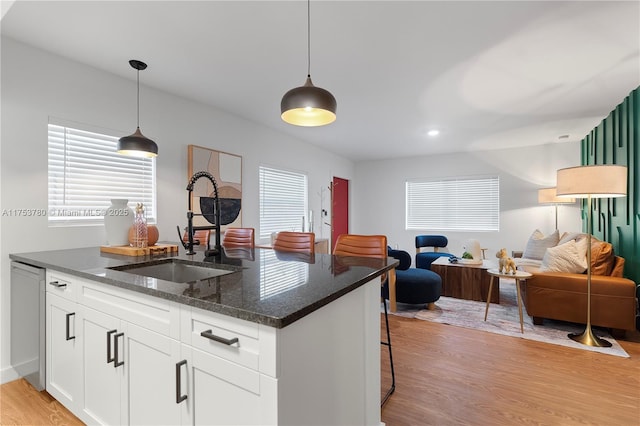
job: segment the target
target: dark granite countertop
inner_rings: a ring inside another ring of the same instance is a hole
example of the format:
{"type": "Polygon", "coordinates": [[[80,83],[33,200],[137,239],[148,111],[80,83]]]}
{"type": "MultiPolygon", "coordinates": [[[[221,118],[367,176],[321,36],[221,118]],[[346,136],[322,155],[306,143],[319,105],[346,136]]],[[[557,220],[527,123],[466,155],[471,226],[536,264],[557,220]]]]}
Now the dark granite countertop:
{"type": "Polygon", "coordinates": [[[218,257],[205,258],[203,251],[188,257],[181,248],[180,254],[133,257],[100,252],[100,247],[84,248],[10,254],[12,260],[53,270],[189,305],[230,316],[278,328],[282,328],[290,324],[362,285],[397,265],[397,261],[391,258],[387,260],[367,258],[344,257],[321,254],[311,255],[277,252],[270,249],[231,249],[218,257]],[[127,265],[145,262],[162,262],[169,258],[187,261],[194,261],[204,265],[232,271],[228,274],[191,283],[177,283],[125,272],[127,265]]]}

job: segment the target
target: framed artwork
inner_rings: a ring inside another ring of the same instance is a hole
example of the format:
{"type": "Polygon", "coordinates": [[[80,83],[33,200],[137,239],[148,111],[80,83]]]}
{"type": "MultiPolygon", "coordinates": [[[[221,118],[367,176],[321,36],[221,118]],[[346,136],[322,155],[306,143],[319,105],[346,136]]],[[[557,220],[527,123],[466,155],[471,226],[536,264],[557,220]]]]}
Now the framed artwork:
{"type": "MultiPolygon", "coordinates": [[[[188,181],[195,172],[206,171],[213,175],[217,184],[221,208],[221,228],[223,231],[227,227],[241,227],[242,193],[242,157],[237,155],[210,149],[194,145],[188,145],[188,181]]],[[[212,183],[207,179],[202,178],[195,182],[191,196],[192,207],[194,214],[193,222],[194,228],[213,228],[215,222],[214,199],[214,189],[212,183]]]]}

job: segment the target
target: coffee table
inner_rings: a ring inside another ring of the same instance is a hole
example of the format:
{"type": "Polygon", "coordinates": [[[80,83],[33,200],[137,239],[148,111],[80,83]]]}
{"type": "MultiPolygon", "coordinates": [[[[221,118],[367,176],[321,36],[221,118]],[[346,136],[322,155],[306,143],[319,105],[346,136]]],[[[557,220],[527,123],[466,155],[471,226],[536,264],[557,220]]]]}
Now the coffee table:
{"type": "MultiPolygon", "coordinates": [[[[512,278],[515,280],[517,295],[517,300],[518,304],[521,333],[524,333],[523,326],[523,317],[521,296],[520,285],[520,281],[525,281],[533,275],[527,272],[521,271],[517,271],[513,274],[500,272],[498,269],[490,269],[487,271],[491,278],[489,290],[489,294],[491,295],[492,289],[494,282],[499,286],[499,278],[512,278]]],[[[486,321],[489,308],[489,301],[486,305],[484,321],[486,321]]]]}
{"type": "MultiPolygon", "coordinates": [[[[496,267],[496,261],[484,261],[480,264],[449,263],[449,257],[440,257],[431,264],[431,270],[439,274],[442,279],[442,296],[452,297],[462,299],[480,301],[486,301],[489,294],[489,290],[491,277],[488,273],[488,269],[496,267]]],[[[491,293],[490,303],[499,303],[500,299],[499,282],[495,286],[496,291],[491,293]]]]}

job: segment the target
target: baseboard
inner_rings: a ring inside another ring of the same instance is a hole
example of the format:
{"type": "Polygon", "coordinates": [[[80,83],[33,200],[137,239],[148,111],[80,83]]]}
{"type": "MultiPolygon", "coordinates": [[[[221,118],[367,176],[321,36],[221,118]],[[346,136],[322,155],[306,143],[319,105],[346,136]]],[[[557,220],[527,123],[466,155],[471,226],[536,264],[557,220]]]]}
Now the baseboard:
{"type": "Polygon", "coordinates": [[[13,365],[13,368],[17,373],[20,377],[26,376],[33,373],[38,371],[39,367],[39,358],[33,358],[33,359],[21,362],[13,365]]]}
{"type": "Polygon", "coordinates": [[[12,366],[6,367],[0,371],[0,384],[7,383],[18,379],[23,377],[27,378],[31,383],[37,375],[39,367],[39,359],[35,358],[30,360],[24,361],[12,366]]]}
{"type": "Polygon", "coordinates": [[[10,366],[0,370],[0,384],[4,384],[18,379],[21,377],[18,373],[13,367],[10,366]]]}

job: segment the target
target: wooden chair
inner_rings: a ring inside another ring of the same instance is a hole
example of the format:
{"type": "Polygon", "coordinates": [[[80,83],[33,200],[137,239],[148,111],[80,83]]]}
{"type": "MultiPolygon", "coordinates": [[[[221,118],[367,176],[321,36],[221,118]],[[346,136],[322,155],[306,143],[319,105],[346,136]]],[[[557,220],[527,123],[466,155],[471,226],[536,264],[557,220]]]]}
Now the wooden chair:
{"type": "MultiPolygon", "coordinates": [[[[336,256],[365,257],[378,258],[387,259],[387,238],[383,235],[365,235],[343,234],[338,236],[333,253],[336,256]]],[[[388,346],[392,379],[392,383],[381,403],[383,406],[395,389],[395,375],[392,354],[392,350],[389,327],[388,316],[386,301],[383,299],[385,321],[387,338],[386,342],[381,341],[381,345],[388,346]]],[[[389,294],[389,302],[394,311],[396,308],[396,279],[395,268],[390,270],[387,277],[385,273],[381,278],[383,284],[388,278],[389,294]]]]}
{"type": "Polygon", "coordinates": [[[255,228],[227,228],[223,235],[223,239],[221,245],[226,248],[231,247],[255,247],[255,228]]]}
{"type": "Polygon", "coordinates": [[[314,254],[315,248],[315,234],[307,232],[293,232],[283,231],[277,233],[275,239],[273,246],[273,249],[277,251],[296,252],[300,252],[314,254]]]}

